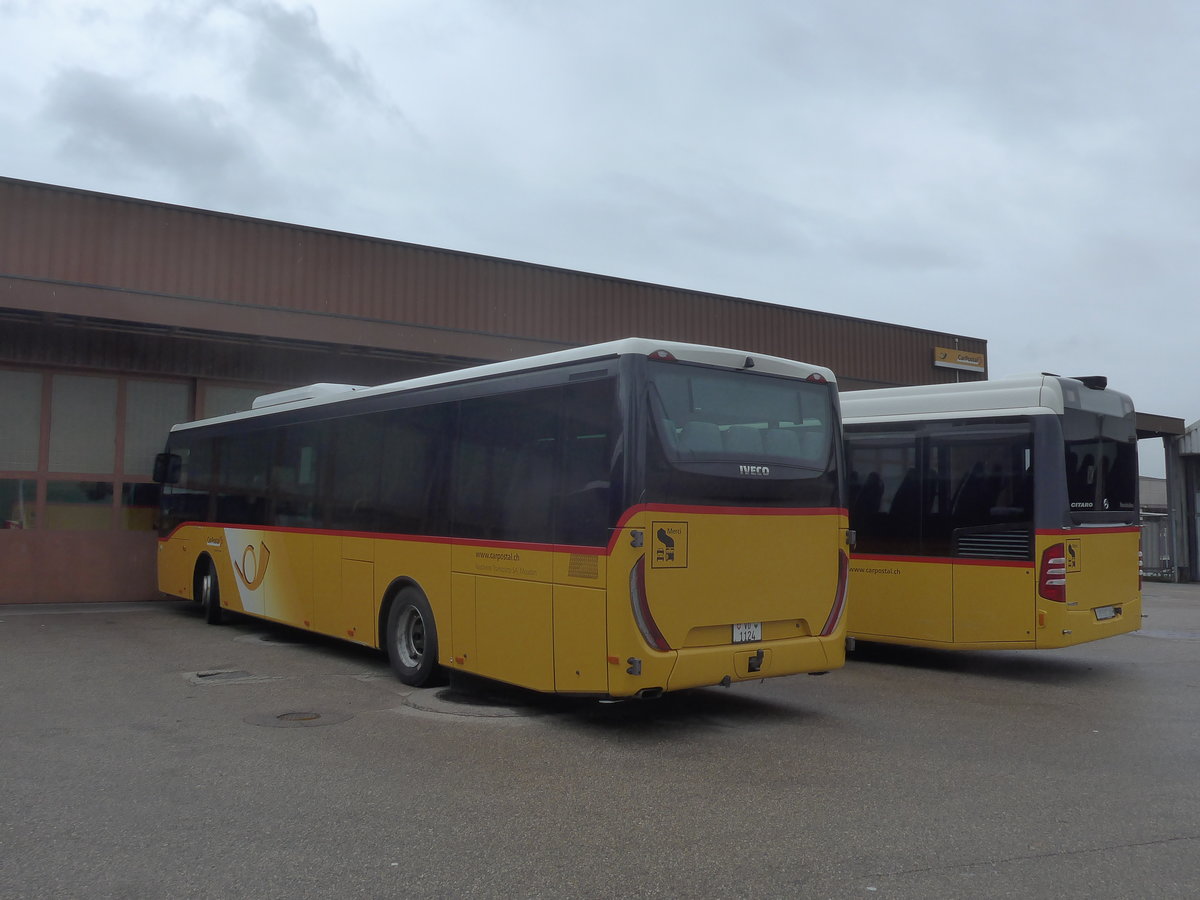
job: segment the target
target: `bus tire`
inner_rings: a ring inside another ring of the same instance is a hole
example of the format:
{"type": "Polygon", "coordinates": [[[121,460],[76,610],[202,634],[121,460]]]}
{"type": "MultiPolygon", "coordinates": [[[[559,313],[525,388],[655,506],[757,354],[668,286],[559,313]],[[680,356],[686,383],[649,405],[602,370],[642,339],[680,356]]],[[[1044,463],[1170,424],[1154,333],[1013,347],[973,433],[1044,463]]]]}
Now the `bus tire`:
{"type": "Polygon", "coordinates": [[[399,680],[410,686],[421,687],[437,683],[439,676],[437,631],[431,608],[427,599],[419,589],[410,586],[403,589],[396,595],[389,610],[386,629],[386,651],[391,665],[399,680]]]}
{"type": "Polygon", "coordinates": [[[224,619],[223,612],[220,602],[220,593],[217,572],[211,559],[206,559],[198,568],[196,576],[196,587],[194,591],[194,597],[200,603],[206,622],[212,625],[221,625],[224,619]]]}

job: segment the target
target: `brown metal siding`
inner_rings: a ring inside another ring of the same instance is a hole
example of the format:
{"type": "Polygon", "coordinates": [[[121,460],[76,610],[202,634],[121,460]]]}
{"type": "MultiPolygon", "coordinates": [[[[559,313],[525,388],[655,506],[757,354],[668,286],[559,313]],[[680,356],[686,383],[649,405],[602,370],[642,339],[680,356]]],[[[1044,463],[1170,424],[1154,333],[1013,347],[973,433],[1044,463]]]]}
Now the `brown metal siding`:
{"type": "Polygon", "coordinates": [[[327,345],[268,342],[256,339],[238,339],[203,333],[170,333],[146,330],[86,327],[84,322],[60,317],[53,325],[34,319],[0,315],[0,365],[70,368],[107,371],[144,376],[189,377],[258,384],[291,385],[327,381],[361,384],[380,384],[461,367],[462,362],[430,358],[406,358],[374,351],[352,350],[346,353],[327,345]]]}
{"type": "MultiPolygon", "coordinates": [[[[7,280],[0,304],[80,314],[89,303],[93,316],[120,319],[122,307],[134,313],[123,317],[166,325],[209,323],[212,330],[248,331],[248,310],[290,314],[287,336],[303,340],[360,343],[386,336],[390,348],[468,358],[538,351],[528,341],[554,346],[581,344],[633,335],[725,345],[827,365],[843,376],[880,383],[915,383],[980,377],[932,368],[932,347],[956,345],[953,335],[540,266],[22,182],[0,178],[0,278],[7,280]],[[26,306],[18,301],[33,289],[19,280],[118,290],[76,297],[73,307],[26,306]],[[441,333],[373,330],[371,322],[418,326],[441,333]],[[502,345],[469,341],[471,334],[517,338],[502,345]],[[171,300],[200,307],[185,321],[171,300]],[[356,326],[336,329],[329,316],[356,326]]],[[[986,353],[985,341],[959,336],[959,348],[986,353]]],[[[273,326],[259,316],[254,327],[266,335],[273,326]]]]}

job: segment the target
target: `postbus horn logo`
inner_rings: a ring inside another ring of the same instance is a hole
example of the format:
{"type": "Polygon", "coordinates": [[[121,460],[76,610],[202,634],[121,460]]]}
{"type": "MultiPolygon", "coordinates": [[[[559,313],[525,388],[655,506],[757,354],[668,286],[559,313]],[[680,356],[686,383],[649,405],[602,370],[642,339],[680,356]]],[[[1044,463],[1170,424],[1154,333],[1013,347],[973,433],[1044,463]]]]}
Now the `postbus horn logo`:
{"type": "Polygon", "coordinates": [[[261,560],[257,559],[254,546],[248,544],[243,553],[241,565],[234,561],[233,565],[238,576],[247,589],[253,591],[261,585],[265,577],[271,553],[264,543],[260,541],[261,560]]]}

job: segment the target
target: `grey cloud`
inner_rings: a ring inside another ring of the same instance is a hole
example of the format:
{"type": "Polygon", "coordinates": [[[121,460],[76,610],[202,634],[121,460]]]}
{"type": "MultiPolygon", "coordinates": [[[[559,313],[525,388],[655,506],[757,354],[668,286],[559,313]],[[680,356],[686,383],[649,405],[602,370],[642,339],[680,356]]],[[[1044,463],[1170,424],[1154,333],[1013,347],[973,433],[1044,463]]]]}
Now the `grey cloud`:
{"type": "Polygon", "coordinates": [[[201,6],[180,12],[170,7],[159,7],[155,14],[160,25],[184,34],[199,31],[226,60],[231,74],[238,78],[257,113],[285,120],[301,128],[332,127],[336,119],[364,112],[407,123],[405,115],[381,94],[367,66],[356,53],[340,51],[325,37],[316,10],[306,4],[292,8],[274,0],[208,0],[201,6]],[[230,28],[231,15],[237,24],[230,28]]]}
{"type": "Polygon", "coordinates": [[[310,6],[291,10],[269,0],[231,0],[229,6],[241,14],[253,28],[254,57],[248,61],[246,76],[248,88],[256,99],[272,106],[281,105],[298,112],[310,111],[342,97],[353,97],[373,103],[377,101],[376,91],[361,62],[353,58],[342,58],[324,38],[315,12],[310,6]]]}
{"type": "Polygon", "coordinates": [[[259,196],[270,191],[250,136],[237,126],[219,104],[198,96],[177,98],[156,94],[112,76],[77,68],[60,72],[47,86],[47,102],[43,112],[44,118],[64,131],[59,151],[80,164],[123,174],[148,172],[163,175],[213,196],[231,200],[252,185],[259,196]]]}

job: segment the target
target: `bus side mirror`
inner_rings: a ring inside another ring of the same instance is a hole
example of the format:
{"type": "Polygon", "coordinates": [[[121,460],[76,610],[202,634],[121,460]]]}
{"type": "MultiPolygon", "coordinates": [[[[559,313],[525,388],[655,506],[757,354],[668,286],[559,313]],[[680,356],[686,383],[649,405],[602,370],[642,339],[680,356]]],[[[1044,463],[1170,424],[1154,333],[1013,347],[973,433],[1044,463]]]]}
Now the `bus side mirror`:
{"type": "Polygon", "coordinates": [[[182,460],[178,454],[161,453],[156,455],[152,477],[155,482],[162,484],[177,484],[180,480],[182,460]]]}

